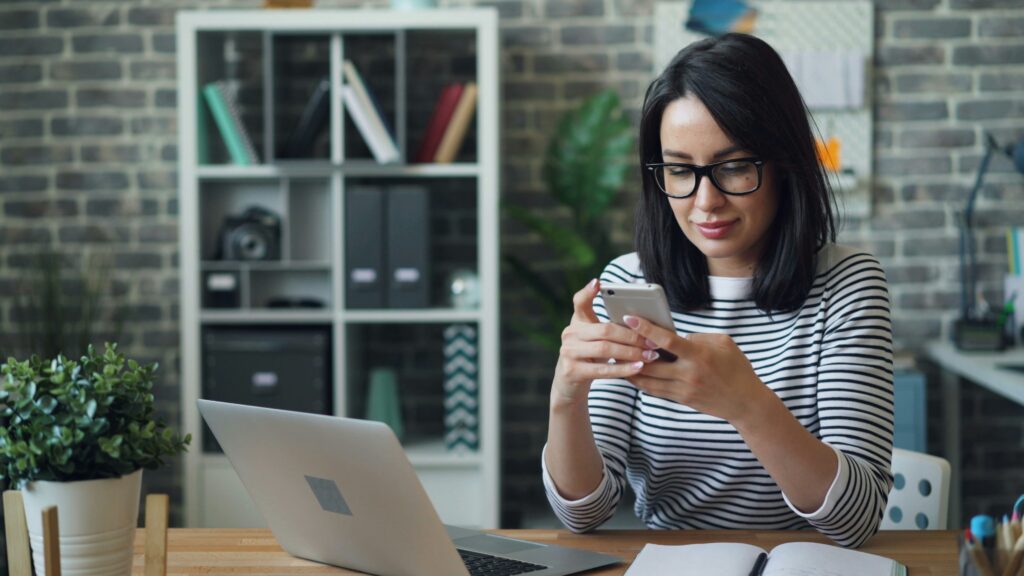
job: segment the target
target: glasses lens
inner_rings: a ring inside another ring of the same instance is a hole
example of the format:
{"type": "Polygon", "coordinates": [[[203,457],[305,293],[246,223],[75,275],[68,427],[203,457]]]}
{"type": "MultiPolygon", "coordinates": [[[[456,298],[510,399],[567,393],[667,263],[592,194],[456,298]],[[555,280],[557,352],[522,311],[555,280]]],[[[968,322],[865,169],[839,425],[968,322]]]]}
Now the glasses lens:
{"type": "Polygon", "coordinates": [[[759,185],[759,174],[755,162],[743,160],[743,161],[730,162],[716,166],[712,172],[716,183],[723,191],[733,193],[747,193],[756,190],[759,185]]]}
{"type": "Polygon", "coordinates": [[[654,170],[655,177],[660,188],[667,194],[671,196],[686,196],[692,193],[694,190],[695,175],[693,170],[676,166],[664,166],[654,170]]]}

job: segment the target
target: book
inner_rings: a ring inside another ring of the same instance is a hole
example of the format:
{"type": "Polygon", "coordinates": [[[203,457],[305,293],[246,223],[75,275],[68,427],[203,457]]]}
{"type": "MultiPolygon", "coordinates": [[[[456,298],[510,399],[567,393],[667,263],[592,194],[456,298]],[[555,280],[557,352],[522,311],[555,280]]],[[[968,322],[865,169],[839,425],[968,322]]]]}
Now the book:
{"type": "Polygon", "coordinates": [[[343,72],[347,86],[350,87],[355,97],[360,103],[367,120],[369,130],[373,132],[384,152],[383,156],[375,154],[377,161],[383,163],[394,161],[400,159],[400,152],[381,115],[372,95],[353,64],[350,60],[345,60],[343,64],[343,72]]]}
{"type": "Polygon", "coordinates": [[[444,86],[431,114],[423,138],[414,158],[415,162],[424,163],[432,162],[439,145],[463,92],[464,85],[459,83],[453,83],[444,86]]]}
{"type": "Polygon", "coordinates": [[[328,78],[323,78],[316,86],[301,115],[298,122],[291,132],[281,157],[288,158],[304,158],[310,156],[316,136],[327,124],[327,116],[329,111],[330,93],[330,82],[328,78]]]}
{"type": "Polygon", "coordinates": [[[399,157],[396,149],[390,149],[382,140],[383,135],[374,129],[371,120],[372,113],[367,109],[367,105],[357,97],[355,90],[350,86],[346,85],[341,87],[343,100],[349,115],[366,142],[378,163],[386,163],[396,161],[399,157]]]}
{"type": "Polygon", "coordinates": [[[251,139],[242,121],[237,105],[236,93],[223,81],[217,81],[204,85],[203,94],[212,115],[233,162],[239,165],[250,165],[259,163],[259,159],[251,139]]]}
{"type": "Polygon", "coordinates": [[[433,160],[438,163],[449,163],[454,160],[464,139],[470,123],[475,113],[478,89],[475,83],[470,82],[464,88],[456,108],[442,138],[433,160]]]}
{"type": "Polygon", "coordinates": [[[768,555],[760,575],[768,576],[906,576],[907,568],[894,560],[877,555],[825,544],[802,542],[789,542],[777,546],[769,553],[756,546],[739,543],[715,543],[684,545],[645,545],[627,571],[625,576],[701,576],[712,574],[719,576],[749,576],[762,553],[768,555]]]}

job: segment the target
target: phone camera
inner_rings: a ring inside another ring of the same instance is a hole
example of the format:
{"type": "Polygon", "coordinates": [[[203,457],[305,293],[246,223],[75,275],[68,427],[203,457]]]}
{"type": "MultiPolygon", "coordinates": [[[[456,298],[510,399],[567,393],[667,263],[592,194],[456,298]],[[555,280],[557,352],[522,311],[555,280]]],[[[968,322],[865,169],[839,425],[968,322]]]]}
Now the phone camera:
{"type": "Polygon", "coordinates": [[[608,290],[608,294],[611,295],[615,295],[615,291],[613,290],[608,290]]]}

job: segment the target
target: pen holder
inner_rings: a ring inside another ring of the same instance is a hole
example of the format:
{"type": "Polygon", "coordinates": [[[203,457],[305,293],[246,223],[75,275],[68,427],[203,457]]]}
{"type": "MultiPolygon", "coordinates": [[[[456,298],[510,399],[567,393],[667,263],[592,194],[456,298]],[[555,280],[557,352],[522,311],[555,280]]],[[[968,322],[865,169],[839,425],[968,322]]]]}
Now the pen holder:
{"type": "Polygon", "coordinates": [[[981,572],[974,564],[971,558],[966,545],[963,534],[959,534],[958,539],[959,556],[958,563],[958,574],[961,576],[982,576],[981,572]]]}

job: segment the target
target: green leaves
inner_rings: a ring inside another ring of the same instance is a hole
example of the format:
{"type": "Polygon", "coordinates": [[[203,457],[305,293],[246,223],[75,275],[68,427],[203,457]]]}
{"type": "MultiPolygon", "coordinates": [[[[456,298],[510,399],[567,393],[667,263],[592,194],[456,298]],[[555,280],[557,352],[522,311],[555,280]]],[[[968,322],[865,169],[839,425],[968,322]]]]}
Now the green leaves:
{"type": "Polygon", "coordinates": [[[162,457],[184,452],[192,436],[181,437],[151,416],[154,410],[152,388],[156,365],[147,367],[126,359],[118,352],[116,344],[107,344],[103,355],[97,355],[92,346],[77,362],[61,356],[45,361],[36,356],[24,361],[9,358],[0,369],[0,478],[16,486],[35,480],[70,481],[116,477],[141,468],[153,469],[162,465],[162,457]]]}

